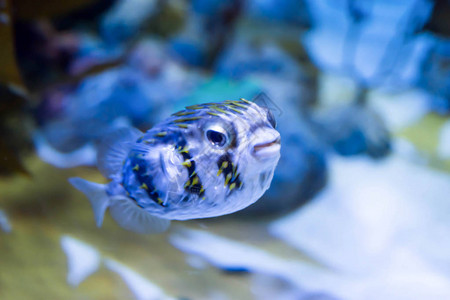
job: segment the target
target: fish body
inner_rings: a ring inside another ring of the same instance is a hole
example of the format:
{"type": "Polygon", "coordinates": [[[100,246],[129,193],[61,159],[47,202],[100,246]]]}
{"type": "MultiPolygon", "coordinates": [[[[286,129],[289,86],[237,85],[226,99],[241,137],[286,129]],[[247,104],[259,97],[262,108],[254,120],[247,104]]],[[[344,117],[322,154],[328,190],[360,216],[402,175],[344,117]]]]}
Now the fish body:
{"type": "Polygon", "coordinates": [[[99,227],[102,223],[104,211],[109,208],[111,215],[124,228],[143,233],[164,231],[169,225],[170,220],[184,220],[220,216],[243,209],[258,200],[269,187],[280,155],[280,135],[275,129],[275,122],[270,111],[252,102],[243,99],[236,101],[230,100],[218,103],[208,103],[190,106],[184,110],[174,114],[145,133],[135,129],[121,129],[104,139],[98,153],[98,166],[103,175],[112,181],[104,185],[89,182],[79,178],[71,178],[70,182],[90,198],[99,227]]]}

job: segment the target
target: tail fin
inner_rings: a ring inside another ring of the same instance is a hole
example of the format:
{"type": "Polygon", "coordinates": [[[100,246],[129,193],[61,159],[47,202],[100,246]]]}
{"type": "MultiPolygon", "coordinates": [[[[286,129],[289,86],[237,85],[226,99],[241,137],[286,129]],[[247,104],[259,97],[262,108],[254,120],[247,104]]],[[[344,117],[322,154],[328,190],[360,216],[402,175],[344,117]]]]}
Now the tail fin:
{"type": "Polygon", "coordinates": [[[91,203],[94,213],[96,224],[99,228],[102,225],[104,214],[106,210],[110,204],[110,199],[106,192],[106,186],[103,184],[94,183],[77,177],[72,177],[74,178],[69,178],[69,182],[77,189],[84,193],[89,199],[91,203]]]}

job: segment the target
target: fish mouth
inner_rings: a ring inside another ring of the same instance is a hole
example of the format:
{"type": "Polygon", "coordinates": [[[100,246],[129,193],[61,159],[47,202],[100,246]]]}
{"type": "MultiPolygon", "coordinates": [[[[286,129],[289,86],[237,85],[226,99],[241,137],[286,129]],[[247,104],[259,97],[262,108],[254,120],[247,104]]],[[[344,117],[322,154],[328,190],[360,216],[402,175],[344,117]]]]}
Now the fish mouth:
{"type": "Polygon", "coordinates": [[[278,136],[273,140],[268,142],[262,143],[257,144],[253,146],[253,150],[252,152],[253,156],[254,156],[259,159],[266,159],[274,157],[279,155],[281,146],[280,141],[280,137],[278,136]]]}

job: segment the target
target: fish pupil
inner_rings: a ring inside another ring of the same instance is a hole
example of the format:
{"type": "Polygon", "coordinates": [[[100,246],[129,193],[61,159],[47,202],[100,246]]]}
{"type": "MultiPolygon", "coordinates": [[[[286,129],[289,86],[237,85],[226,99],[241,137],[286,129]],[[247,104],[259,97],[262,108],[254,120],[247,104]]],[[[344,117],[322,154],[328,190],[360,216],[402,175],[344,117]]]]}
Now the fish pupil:
{"type": "Polygon", "coordinates": [[[206,134],[208,139],[213,145],[221,147],[225,145],[226,143],[226,138],[225,134],[222,133],[217,131],[212,130],[208,130],[206,134]]]}

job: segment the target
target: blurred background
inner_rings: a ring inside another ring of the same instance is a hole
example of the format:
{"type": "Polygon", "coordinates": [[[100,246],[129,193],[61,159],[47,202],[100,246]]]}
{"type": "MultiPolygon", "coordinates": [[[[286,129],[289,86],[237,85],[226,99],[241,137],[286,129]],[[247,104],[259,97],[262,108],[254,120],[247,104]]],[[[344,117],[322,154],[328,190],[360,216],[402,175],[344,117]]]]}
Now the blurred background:
{"type": "Polygon", "coordinates": [[[99,0],[57,1],[0,0],[0,299],[258,299],[450,299],[450,30],[450,0],[427,0],[99,0]],[[96,168],[96,146],[99,139],[115,128],[132,125],[144,131],[174,112],[192,104],[242,98],[251,99],[263,91],[269,97],[282,139],[281,157],[270,188],[256,204],[230,216],[174,223],[165,234],[144,236],[125,231],[106,215],[103,227],[97,229],[88,200],[66,181],[75,175],[97,182],[106,182],[96,168]]]}

